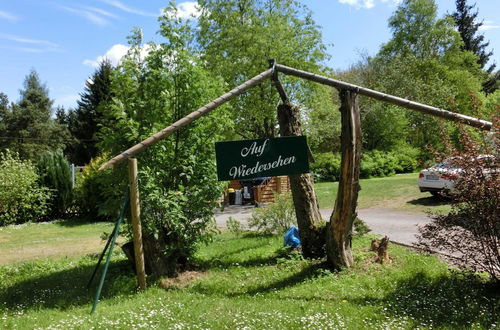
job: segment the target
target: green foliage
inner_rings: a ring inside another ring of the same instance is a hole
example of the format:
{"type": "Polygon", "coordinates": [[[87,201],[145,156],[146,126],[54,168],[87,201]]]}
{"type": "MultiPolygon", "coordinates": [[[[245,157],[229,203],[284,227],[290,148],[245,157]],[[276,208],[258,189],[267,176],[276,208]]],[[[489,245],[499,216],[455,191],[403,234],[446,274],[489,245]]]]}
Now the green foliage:
{"type": "MultiPolygon", "coordinates": [[[[391,151],[370,150],[363,153],[361,161],[360,173],[360,177],[364,178],[388,176],[398,173],[407,173],[415,171],[418,168],[420,156],[420,152],[416,149],[408,146],[404,146],[391,151]]],[[[338,181],[340,176],[340,171],[341,157],[339,153],[323,153],[315,155],[315,162],[310,164],[311,170],[317,180],[322,181],[338,181]]]]}
{"type": "Polygon", "coordinates": [[[22,159],[36,160],[38,156],[47,151],[59,148],[64,148],[65,142],[69,137],[69,133],[63,125],[57,123],[51,118],[53,101],[49,99],[48,89],[45,85],[41,83],[37,72],[33,70],[26,78],[24,82],[24,89],[20,91],[21,97],[19,102],[12,105],[2,112],[5,122],[4,135],[10,137],[16,137],[4,143],[4,148],[7,148],[18,153],[22,159]]]}
{"type": "MultiPolygon", "coordinates": [[[[269,66],[268,59],[273,58],[279,63],[318,73],[327,71],[320,65],[327,57],[320,30],[312,18],[312,14],[308,8],[296,0],[259,0],[239,1],[203,0],[198,2],[203,13],[198,20],[199,28],[198,39],[203,60],[209,69],[222,77],[229,86],[235,86],[263,71],[269,66]]],[[[276,136],[276,106],[280,100],[273,86],[261,83],[232,104],[237,134],[247,138],[276,136]]],[[[282,81],[294,103],[304,105],[305,108],[316,109],[330,105],[330,98],[315,99],[315,95],[321,92],[321,87],[299,79],[283,77],[282,81]]]]}
{"type": "MultiPolygon", "coordinates": [[[[490,43],[484,41],[484,34],[478,34],[479,30],[484,23],[483,21],[477,21],[478,10],[474,10],[475,4],[469,5],[467,0],[456,0],[456,11],[451,16],[454,20],[458,31],[464,43],[462,47],[465,50],[473,52],[478,58],[478,62],[482,68],[485,68],[490,58],[493,54],[493,51],[487,51],[486,49],[490,43]]],[[[491,73],[495,67],[495,63],[485,70],[489,73],[491,73]]]]}
{"type": "Polygon", "coordinates": [[[340,174],[340,163],[341,161],[339,153],[325,152],[327,153],[321,153],[314,156],[316,162],[310,163],[310,169],[314,176],[316,180],[321,181],[338,181],[340,174]]]}
{"type": "Polygon", "coordinates": [[[30,161],[24,161],[20,160],[18,155],[7,150],[0,154],[0,226],[4,226],[10,224],[21,223],[38,220],[46,214],[48,209],[48,204],[51,194],[47,188],[38,186],[38,175],[35,168],[30,161]]]}
{"type": "Polygon", "coordinates": [[[76,199],[76,203],[79,207],[81,213],[86,216],[94,220],[113,220],[118,214],[119,210],[124,194],[126,187],[127,174],[124,167],[111,171],[99,171],[99,169],[110,157],[110,153],[103,153],[102,155],[91,160],[89,164],[84,167],[80,180],[77,181],[77,185],[75,189],[76,199]]]}
{"type": "Polygon", "coordinates": [[[340,101],[338,100],[337,93],[327,86],[316,84],[317,90],[310,95],[311,99],[308,106],[301,110],[304,118],[303,121],[304,124],[303,129],[304,133],[308,138],[308,143],[313,153],[323,153],[340,150],[340,141],[339,137],[341,134],[340,113],[339,109],[340,105],[340,101]]]}
{"type": "Polygon", "coordinates": [[[291,194],[288,193],[284,194],[275,194],[275,202],[255,209],[253,212],[248,224],[249,228],[254,228],[258,231],[268,234],[277,233],[281,234],[287,231],[292,225],[296,225],[297,220],[296,219],[295,210],[292,199],[291,194]]]}
{"type": "Polygon", "coordinates": [[[36,165],[39,177],[39,181],[42,186],[49,188],[52,194],[50,201],[50,216],[62,216],[71,204],[72,200],[72,181],[70,165],[60,149],[54,152],[47,152],[41,155],[38,160],[36,165]]]}
{"type": "Polygon", "coordinates": [[[113,68],[111,64],[107,59],[100,63],[98,68],[86,82],[84,92],[80,94],[81,98],[78,102],[78,106],[75,110],[68,113],[66,117],[67,125],[73,137],[76,138],[76,142],[66,149],[72,162],[82,165],[87,164],[90,160],[98,155],[97,142],[96,138],[103,115],[99,107],[103,103],[109,101],[112,96],[110,89],[111,87],[111,77],[113,68]]]}
{"type": "Polygon", "coordinates": [[[353,223],[354,235],[361,236],[363,236],[369,233],[371,230],[369,227],[366,223],[366,222],[361,219],[360,218],[356,217],[353,223]]]}
{"type": "MultiPolygon", "coordinates": [[[[166,41],[158,45],[150,43],[143,47],[140,30],[135,30],[129,39],[131,48],[119,67],[113,72],[111,90],[114,97],[99,108],[104,112],[103,126],[98,135],[102,140],[100,148],[111,155],[120,153],[194,111],[224,93],[222,80],[203,68],[202,63],[192,48],[193,33],[192,26],[178,19],[171,8],[165,10],[160,20],[161,28],[160,33],[166,41]],[[142,56],[145,47],[149,50],[147,57],[142,56]]],[[[216,179],[214,142],[220,139],[232,125],[225,106],[197,120],[141,153],[138,158],[143,229],[146,236],[159,248],[151,253],[158,255],[159,260],[168,263],[168,275],[174,275],[177,261],[189,259],[197,245],[210,237],[210,229],[213,224],[213,209],[224,187],[216,179]]],[[[104,195],[97,204],[100,213],[105,210],[103,204],[112,199],[120,201],[126,175],[120,166],[96,181],[104,195]],[[107,187],[103,189],[102,182],[108,180],[107,187]]],[[[117,211],[118,203],[107,204],[117,211]]]]}
{"type": "MultiPolygon", "coordinates": [[[[367,58],[344,75],[365,86],[390,94],[468,115],[483,118],[492,116],[490,112],[486,110],[482,101],[481,83],[484,79],[484,74],[477,62],[478,58],[471,52],[461,50],[463,43],[458,32],[454,30],[454,21],[449,17],[438,19],[435,0],[404,0],[389,20],[389,26],[393,32],[392,37],[381,49],[374,58],[367,58]]],[[[363,132],[363,145],[365,149],[391,151],[408,145],[424,151],[428,145],[439,149],[443,144],[441,134],[452,135],[455,129],[454,124],[437,119],[429,115],[403,109],[373,100],[360,100],[363,132]]],[[[428,158],[432,155],[423,153],[423,157],[428,158]]],[[[365,167],[373,167],[367,163],[365,167]]],[[[370,158],[371,163],[376,162],[370,158]]]]}
{"type": "Polygon", "coordinates": [[[226,223],[228,230],[237,236],[239,236],[241,235],[243,231],[243,227],[240,221],[237,220],[230,216],[227,221],[226,223]]]}

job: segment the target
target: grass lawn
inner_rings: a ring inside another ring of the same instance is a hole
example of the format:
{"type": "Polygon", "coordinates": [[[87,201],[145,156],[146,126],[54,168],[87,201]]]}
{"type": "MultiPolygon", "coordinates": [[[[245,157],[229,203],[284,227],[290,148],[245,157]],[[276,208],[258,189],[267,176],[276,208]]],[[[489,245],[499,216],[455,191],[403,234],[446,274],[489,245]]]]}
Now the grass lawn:
{"type": "MultiPolygon", "coordinates": [[[[420,255],[394,245],[390,246],[391,263],[384,265],[373,263],[374,254],[366,249],[370,242],[370,237],[354,239],[356,268],[336,273],[325,268],[321,260],[303,260],[297,255],[281,253],[282,237],[251,234],[238,237],[231,233],[225,232],[216,236],[213,243],[200,248],[195,261],[199,267],[177,281],[149,281],[149,288],[144,292],[136,293],[135,278],[120,249],[116,249],[97,312],[89,316],[94,288],[87,292],[86,285],[97,259],[91,256],[53,257],[0,266],[0,329],[25,329],[38,328],[61,329],[111,329],[151,328],[174,329],[304,329],[382,329],[439,328],[493,328],[499,325],[500,296],[492,286],[477,278],[450,271],[446,265],[435,257],[420,255]]],[[[38,233],[48,239],[44,234],[47,225],[40,225],[38,233]]],[[[85,226],[64,227],[68,230],[80,228],[84,237],[85,226]]],[[[5,244],[16,240],[16,234],[8,237],[5,244]]],[[[103,229],[101,224],[95,225],[96,233],[103,229]]]]}
{"type": "Polygon", "coordinates": [[[104,232],[110,233],[113,229],[113,224],[109,223],[98,223],[92,224],[86,223],[76,220],[69,220],[38,224],[27,224],[4,227],[0,227],[0,265],[42,258],[49,258],[65,256],[80,256],[84,254],[97,253],[101,251],[104,247],[105,242],[100,239],[100,235],[104,232]]]}
{"type": "MultiPolygon", "coordinates": [[[[429,193],[421,193],[417,185],[418,173],[411,173],[409,174],[402,174],[390,177],[366,179],[360,179],[361,190],[359,194],[358,205],[359,208],[370,208],[374,207],[383,208],[390,208],[404,210],[411,212],[425,212],[430,211],[438,213],[445,213],[450,211],[450,201],[432,197],[429,193]]],[[[315,184],[315,190],[318,197],[320,208],[333,208],[338,188],[338,182],[322,182],[315,184]]]]}

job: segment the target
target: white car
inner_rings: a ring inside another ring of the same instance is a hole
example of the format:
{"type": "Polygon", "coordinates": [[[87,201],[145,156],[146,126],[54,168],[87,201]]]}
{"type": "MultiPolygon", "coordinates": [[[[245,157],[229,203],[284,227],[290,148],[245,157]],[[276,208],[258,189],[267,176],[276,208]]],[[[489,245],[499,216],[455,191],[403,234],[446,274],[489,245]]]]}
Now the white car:
{"type": "Polygon", "coordinates": [[[443,194],[450,195],[454,193],[455,180],[457,179],[461,169],[457,168],[453,163],[453,158],[449,158],[442,162],[420,172],[418,182],[420,192],[430,192],[434,196],[438,196],[443,194]]]}
{"type": "MultiPolygon", "coordinates": [[[[455,185],[463,170],[453,161],[457,159],[457,157],[453,157],[447,159],[442,162],[420,172],[418,181],[418,185],[421,192],[429,192],[434,196],[446,195],[450,196],[456,193],[455,185]]],[[[471,161],[474,163],[482,163],[487,174],[498,173],[496,166],[496,158],[492,155],[480,155],[471,161]]]]}

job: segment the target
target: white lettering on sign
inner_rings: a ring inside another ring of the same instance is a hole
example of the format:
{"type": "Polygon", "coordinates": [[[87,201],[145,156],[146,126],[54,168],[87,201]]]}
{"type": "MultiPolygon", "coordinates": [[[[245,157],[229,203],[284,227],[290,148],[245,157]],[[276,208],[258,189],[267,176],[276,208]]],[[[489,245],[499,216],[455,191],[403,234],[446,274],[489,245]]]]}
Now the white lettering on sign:
{"type": "Polygon", "coordinates": [[[257,142],[253,142],[250,146],[251,147],[245,147],[241,149],[241,156],[244,157],[248,156],[249,155],[254,155],[254,154],[258,157],[260,157],[263,153],[265,149],[266,144],[268,143],[269,139],[266,139],[262,145],[261,146],[257,146],[257,142]]]}
{"type": "MultiPolygon", "coordinates": [[[[229,171],[229,175],[234,179],[251,175],[254,175],[260,172],[265,171],[276,168],[292,164],[296,162],[295,156],[288,157],[284,158],[280,155],[277,160],[268,163],[262,164],[258,161],[256,162],[255,166],[247,168],[247,165],[243,164],[239,166],[235,166],[231,167],[229,171]]],[[[242,151],[242,157],[243,155],[243,149],[242,151]]],[[[262,145],[265,146],[265,143],[262,145]]]]}

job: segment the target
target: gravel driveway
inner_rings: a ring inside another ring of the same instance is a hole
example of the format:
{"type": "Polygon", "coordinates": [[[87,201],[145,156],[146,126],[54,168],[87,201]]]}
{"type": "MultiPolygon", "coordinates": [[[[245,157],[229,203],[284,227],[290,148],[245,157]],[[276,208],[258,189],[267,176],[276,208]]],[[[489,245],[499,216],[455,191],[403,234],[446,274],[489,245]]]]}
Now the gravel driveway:
{"type": "MultiPolygon", "coordinates": [[[[427,223],[431,220],[425,213],[408,213],[401,211],[390,209],[369,208],[371,209],[358,209],[358,216],[367,223],[374,233],[388,236],[391,241],[410,245],[417,241],[415,236],[418,232],[417,225],[422,225],[427,223]]],[[[226,221],[231,217],[239,221],[246,226],[246,220],[251,217],[253,206],[230,206],[225,208],[223,212],[217,211],[215,215],[218,227],[222,228],[226,227],[226,221]]],[[[328,220],[333,209],[320,209],[324,220],[328,220]]]]}

